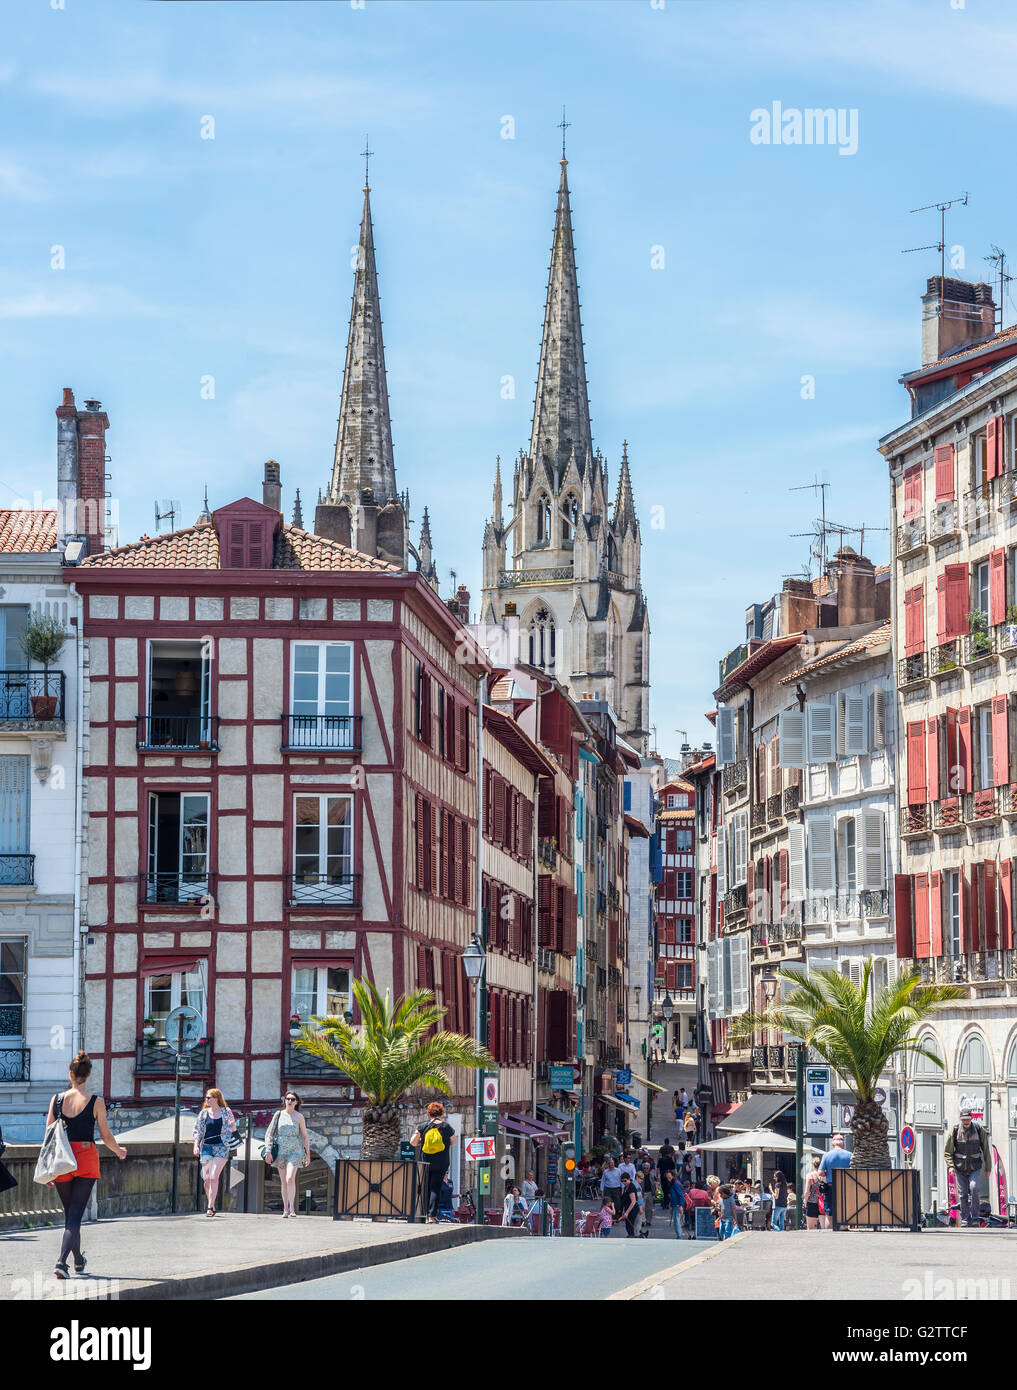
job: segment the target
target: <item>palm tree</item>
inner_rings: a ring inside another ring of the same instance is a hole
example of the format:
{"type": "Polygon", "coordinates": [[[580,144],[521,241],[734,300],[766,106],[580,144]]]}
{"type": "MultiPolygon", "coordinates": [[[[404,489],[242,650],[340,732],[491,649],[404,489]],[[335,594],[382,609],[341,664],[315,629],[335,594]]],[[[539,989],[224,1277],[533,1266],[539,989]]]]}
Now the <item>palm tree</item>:
{"type": "Polygon", "coordinates": [[[834,968],[805,971],[786,966],[778,975],[796,986],[784,1000],[760,1013],[741,1016],[731,1029],[734,1038],[748,1038],[758,1028],[778,1028],[800,1039],[837,1072],[853,1093],[855,1103],[851,1126],[853,1139],[852,1168],[889,1168],[888,1120],[873,1096],[880,1077],[895,1052],[916,1054],[943,1066],[941,1059],[917,1042],[916,1027],[942,1004],[961,997],[964,991],[954,986],[923,985],[917,972],[903,974],[869,998],[872,959],[864,961],[861,982],[857,985],[834,968]]]}
{"type": "Polygon", "coordinates": [[[295,1045],[345,1073],[370,1102],[364,1112],[363,1158],[397,1158],[400,1135],[398,1100],[413,1087],[431,1087],[448,1096],[452,1090],[448,1072],[455,1067],[475,1068],[493,1062],[488,1052],[465,1035],[435,1029],[446,1012],[435,1004],[435,995],[429,990],[414,990],[391,1005],[387,990],[383,998],[370,980],[355,980],[352,987],[363,1022],[357,1030],[340,1017],[316,1019],[303,1027],[295,1045]]]}

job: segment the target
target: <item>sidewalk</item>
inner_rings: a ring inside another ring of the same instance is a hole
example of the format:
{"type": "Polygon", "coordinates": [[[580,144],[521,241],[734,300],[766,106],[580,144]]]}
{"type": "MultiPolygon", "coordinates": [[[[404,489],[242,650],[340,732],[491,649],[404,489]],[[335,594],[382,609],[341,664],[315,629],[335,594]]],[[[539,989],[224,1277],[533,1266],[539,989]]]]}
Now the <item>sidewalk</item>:
{"type": "Polygon", "coordinates": [[[191,1213],[174,1216],[132,1216],[87,1223],[82,1230],[82,1247],[88,1262],[87,1274],[64,1282],[53,1279],[53,1266],[59,1252],[61,1224],[0,1235],[0,1303],[20,1299],[210,1299],[338,1273],[490,1239],[513,1239],[518,1233],[496,1227],[442,1224],[435,1226],[359,1221],[336,1221],[312,1215],[284,1221],[279,1215],[220,1215],[213,1220],[191,1213]]]}

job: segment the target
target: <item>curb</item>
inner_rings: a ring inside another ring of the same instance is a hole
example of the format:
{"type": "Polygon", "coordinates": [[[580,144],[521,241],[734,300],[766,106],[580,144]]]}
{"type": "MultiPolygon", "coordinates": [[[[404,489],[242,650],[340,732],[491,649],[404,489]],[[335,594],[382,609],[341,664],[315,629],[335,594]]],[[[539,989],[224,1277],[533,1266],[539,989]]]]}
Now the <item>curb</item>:
{"type": "Polygon", "coordinates": [[[277,1259],[272,1261],[230,1266],[133,1284],[120,1289],[114,1301],[146,1301],[213,1300],[237,1294],[254,1292],[284,1284],[297,1283],[471,1244],[479,1240],[510,1238],[516,1233],[496,1227],[463,1225],[430,1232],[424,1236],[394,1240],[381,1244],[368,1244],[277,1259]]]}
{"type": "Polygon", "coordinates": [[[748,1236],[748,1232],[741,1232],[698,1253],[689,1259],[660,1271],[634,1284],[608,1295],[606,1301],[635,1300],[664,1282],[681,1274],[716,1257],[725,1249],[737,1244],[748,1236]]]}

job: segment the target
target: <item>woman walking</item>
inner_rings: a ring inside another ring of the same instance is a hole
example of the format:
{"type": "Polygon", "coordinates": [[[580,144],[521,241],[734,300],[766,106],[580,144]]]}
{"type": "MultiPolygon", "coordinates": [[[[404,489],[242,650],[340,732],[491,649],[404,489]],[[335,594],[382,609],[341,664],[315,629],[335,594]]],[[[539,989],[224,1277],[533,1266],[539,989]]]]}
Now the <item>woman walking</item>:
{"type": "Polygon", "coordinates": [[[296,1175],[301,1166],[309,1165],[311,1161],[310,1148],[305,1122],[302,1115],[300,1097],[290,1090],[284,1097],[284,1109],[275,1112],[266,1133],[267,1149],[267,1161],[270,1165],[274,1161],[278,1166],[283,1202],[283,1219],[295,1217],[296,1175]],[[274,1159],[272,1152],[273,1144],[276,1148],[274,1159]]]}
{"type": "Polygon", "coordinates": [[[442,1183],[450,1166],[451,1148],[457,1141],[457,1135],[445,1118],[445,1107],[441,1102],[433,1101],[427,1107],[428,1122],[416,1129],[410,1139],[411,1145],[421,1147],[422,1157],[428,1162],[427,1205],[427,1224],[435,1224],[438,1219],[437,1214],[442,1183]]]}
{"type": "Polygon", "coordinates": [[[237,1131],[237,1123],[220,1090],[211,1087],[206,1094],[203,1106],[195,1123],[193,1153],[200,1161],[207,1206],[206,1217],[214,1217],[220,1175],[230,1155],[228,1140],[237,1131]]]}
{"type": "Polygon", "coordinates": [[[59,1118],[66,1124],[67,1135],[77,1162],[76,1170],[55,1179],[55,1186],[65,1213],[65,1225],[59,1258],[54,1271],[58,1279],[65,1280],[69,1277],[68,1257],[73,1254],[75,1273],[83,1274],[86,1263],[80,1245],[81,1222],[95,1183],[99,1177],[99,1161],[94,1134],[96,1125],[107,1149],[122,1161],[127,1155],[127,1149],[117,1144],[109,1128],[103,1098],[86,1092],[86,1083],[91,1071],[91,1060],[85,1052],[79,1051],[70,1063],[69,1072],[70,1090],[52,1097],[47,1118],[47,1127],[59,1118]]]}
{"type": "Polygon", "coordinates": [[[805,1205],[806,1225],[809,1230],[818,1229],[820,1220],[820,1204],[819,1199],[821,1186],[820,1167],[820,1159],[813,1159],[813,1169],[806,1177],[803,1194],[805,1205]]]}

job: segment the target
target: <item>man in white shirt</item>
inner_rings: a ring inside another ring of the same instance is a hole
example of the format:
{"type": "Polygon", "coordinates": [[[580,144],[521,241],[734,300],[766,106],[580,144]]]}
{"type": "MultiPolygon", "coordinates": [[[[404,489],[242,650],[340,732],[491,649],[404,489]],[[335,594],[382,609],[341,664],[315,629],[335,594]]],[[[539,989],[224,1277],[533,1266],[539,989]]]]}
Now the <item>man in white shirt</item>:
{"type": "Polygon", "coordinates": [[[618,1167],[618,1171],[620,1179],[627,1174],[634,1183],[636,1179],[636,1169],[631,1152],[627,1152],[622,1163],[618,1167]]]}
{"type": "Polygon", "coordinates": [[[605,1161],[600,1183],[600,1189],[602,1197],[607,1196],[613,1203],[616,1215],[620,1214],[621,1206],[621,1195],[622,1173],[609,1156],[605,1161]]]}

